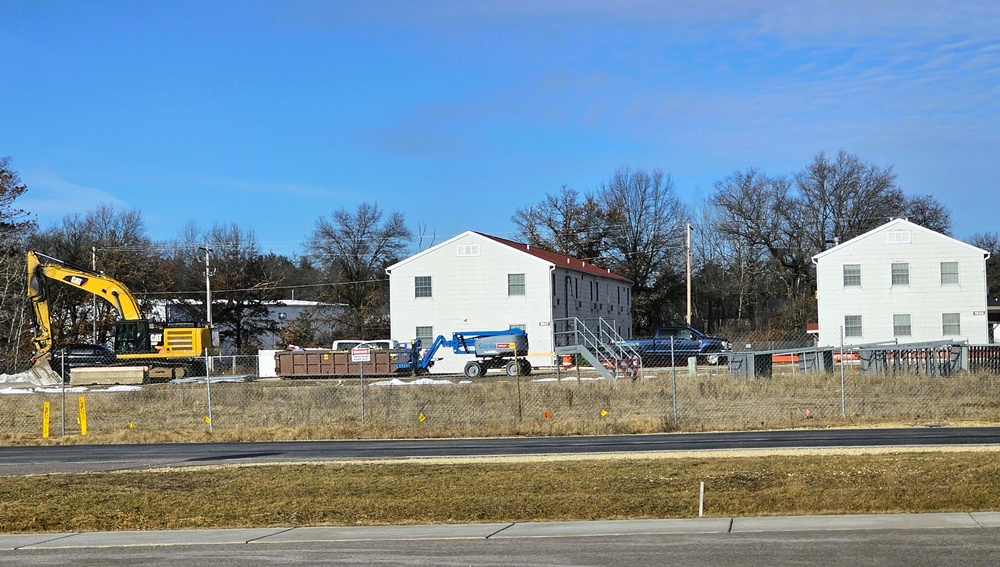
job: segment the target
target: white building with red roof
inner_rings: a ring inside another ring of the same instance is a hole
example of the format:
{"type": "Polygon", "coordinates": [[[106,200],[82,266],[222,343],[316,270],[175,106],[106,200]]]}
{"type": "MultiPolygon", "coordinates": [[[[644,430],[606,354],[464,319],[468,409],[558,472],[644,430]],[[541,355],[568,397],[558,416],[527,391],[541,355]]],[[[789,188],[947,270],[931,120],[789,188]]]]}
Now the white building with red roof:
{"type": "MultiPolygon", "coordinates": [[[[472,231],[466,232],[414,255],[387,268],[390,284],[391,339],[409,342],[418,337],[426,347],[438,334],[450,339],[455,331],[486,331],[521,328],[527,332],[529,341],[529,359],[535,367],[553,365],[557,331],[562,319],[575,318],[593,325],[600,319],[624,338],[631,338],[631,282],[624,277],[579,259],[509,240],[472,231]]],[[[460,373],[469,357],[441,349],[437,355],[443,358],[431,370],[436,373],[460,373]]]]}

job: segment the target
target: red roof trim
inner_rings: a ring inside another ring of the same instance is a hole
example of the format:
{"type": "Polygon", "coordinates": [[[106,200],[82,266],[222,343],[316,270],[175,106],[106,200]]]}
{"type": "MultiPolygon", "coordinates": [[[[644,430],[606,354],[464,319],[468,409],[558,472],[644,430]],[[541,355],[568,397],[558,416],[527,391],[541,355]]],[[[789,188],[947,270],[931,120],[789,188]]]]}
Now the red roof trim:
{"type": "Polygon", "coordinates": [[[597,276],[619,280],[628,283],[633,283],[623,276],[570,256],[535,247],[498,237],[476,232],[481,236],[488,238],[509,247],[526,253],[550,263],[556,266],[597,276]]]}

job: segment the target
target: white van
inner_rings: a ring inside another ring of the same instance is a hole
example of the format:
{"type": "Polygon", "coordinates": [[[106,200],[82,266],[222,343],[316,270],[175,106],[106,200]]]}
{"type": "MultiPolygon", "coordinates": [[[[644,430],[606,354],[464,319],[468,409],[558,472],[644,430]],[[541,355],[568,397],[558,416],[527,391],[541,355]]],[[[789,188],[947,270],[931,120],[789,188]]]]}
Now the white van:
{"type": "Polygon", "coordinates": [[[332,347],[333,350],[350,350],[359,346],[364,346],[378,350],[395,350],[397,347],[397,342],[393,340],[370,340],[348,339],[333,340],[332,347]]]}

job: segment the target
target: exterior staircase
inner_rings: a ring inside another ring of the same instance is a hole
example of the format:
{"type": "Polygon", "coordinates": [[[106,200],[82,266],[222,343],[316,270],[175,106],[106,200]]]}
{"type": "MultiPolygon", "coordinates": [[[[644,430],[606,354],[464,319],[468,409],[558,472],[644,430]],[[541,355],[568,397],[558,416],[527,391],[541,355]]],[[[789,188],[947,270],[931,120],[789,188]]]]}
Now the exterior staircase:
{"type": "Polygon", "coordinates": [[[617,332],[611,323],[602,318],[594,320],[584,320],[577,318],[554,319],[555,331],[555,354],[559,356],[579,355],[597,371],[603,378],[614,381],[621,377],[637,379],[641,371],[642,361],[636,350],[629,346],[617,332]]]}

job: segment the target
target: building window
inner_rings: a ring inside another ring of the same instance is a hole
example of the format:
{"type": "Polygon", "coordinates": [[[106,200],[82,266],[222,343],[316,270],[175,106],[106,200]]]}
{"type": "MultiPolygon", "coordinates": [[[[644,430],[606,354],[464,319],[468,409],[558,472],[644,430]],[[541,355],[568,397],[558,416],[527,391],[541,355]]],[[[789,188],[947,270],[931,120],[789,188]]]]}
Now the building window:
{"type": "Polygon", "coordinates": [[[460,257],[476,256],[480,256],[480,244],[462,244],[457,246],[457,255],[460,257]]]}
{"type": "Polygon", "coordinates": [[[911,336],[911,316],[908,314],[893,314],[893,333],[895,337],[907,337],[911,336]]]}
{"type": "Polygon", "coordinates": [[[891,263],[891,281],[892,285],[909,285],[909,267],[908,263],[891,263]]]}
{"type": "Polygon", "coordinates": [[[422,297],[432,297],[432,276],[415,276],[415,297],[419,298],[422,297]]]}
{"type": "Polygon", "coordinates": [[[960,315],[959,313],[944,313],[942,316],[942,333],[946,336],[956,336],[961,334],[960,315]]]}
{"type": "Polygon", "coordinates": [[[952,284],[959,284],[959,273],[958,262],[940,262],[941,280],[941,285],[952,284]]]}
{"type": "Polygon", "coordinates": [[[844,322],[844,331],[845,337],[862,337],[862,315],[846,315],[844,322]]]}
{"type": "Polygon", "coordinates": [[[845,264],[843,267],[843,284],[845,287],[854,286],[861,286],[861,264],[845,264]]]}
{"type": "Polygon", "coordinates": [[[526,331],[526,325],[524,324],[510,324],[508,329],[518,329],[524,331],[526,331]]]}
{"type": "Polygon", "coordinates": [[[432,326],[417,326],[415,329],[415,338],[420,341],[422,349],[426,349],[431,347],[434,341],[433,328],[432,326]]]}
{"type": "Polygon", "coordinates": [[[508,274],[508,295],[513,296],[517,295],[522,296],[526,295],[525,274],[521,273],[519,274],[508,274]]]}
{"type": "Polygon", "coordinates": [[[893,244],[911,243],[911,236],[910,231],[887,231],[887,237],[888,243],[893,244]]]}

